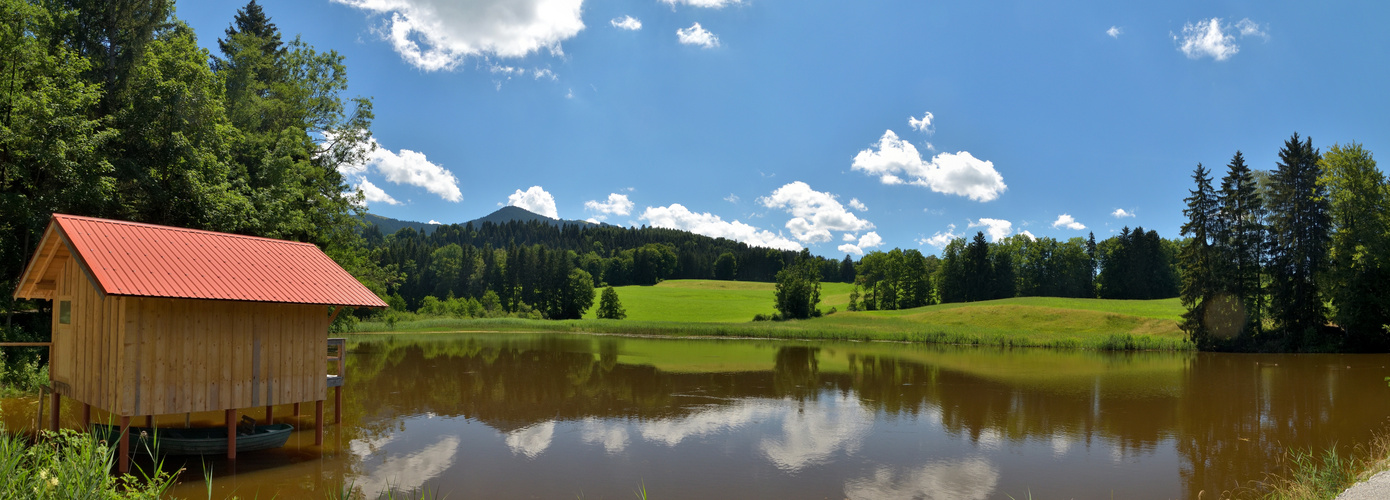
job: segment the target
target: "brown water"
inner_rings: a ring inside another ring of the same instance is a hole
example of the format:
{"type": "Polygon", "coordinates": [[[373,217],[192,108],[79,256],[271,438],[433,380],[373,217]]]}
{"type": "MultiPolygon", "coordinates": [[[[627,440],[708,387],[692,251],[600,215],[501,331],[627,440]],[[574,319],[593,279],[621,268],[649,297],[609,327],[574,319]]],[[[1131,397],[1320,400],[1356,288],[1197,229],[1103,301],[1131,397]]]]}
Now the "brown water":
{"type": "MultiPolygon", "coordinates": [[[[681,340],[542,334],[442,334],[426,336],[364,336],[350,340],[343,424],[327,426],[323,450],[313,447],[312,416],[289,417],[289,406],[275,408],[278,419],[302,426],[284,449],[243,454],[234,466],[212,456],[213,497],[312,498],[345,486],[373,497],[388,488],[424,488],[454,498],[631,498],[643,484],[652,499],[754,498],[1192,498],[1242,490],[1278,469],[1287,448],[1351,447],[1383,429],[1390,411],[1390,355],[1246,355],[1174,353],[1108,353],[867,343],[681,340]]],[[[201,461],[167,458],[166,468],[188,467],[175,496],[205,498],[201,461]]],[[[33,399],[5,401],[3,416],[11,427],[33,422],[33,399]]],[[[77,426],[75,405],[64,408],[64,425],[77,426]]],[[[159,425],[183,425],[183,416],[165,416],[159,425]]],[[[195,423],[209,425],[221,415],[195,415],[195,423]]]]}

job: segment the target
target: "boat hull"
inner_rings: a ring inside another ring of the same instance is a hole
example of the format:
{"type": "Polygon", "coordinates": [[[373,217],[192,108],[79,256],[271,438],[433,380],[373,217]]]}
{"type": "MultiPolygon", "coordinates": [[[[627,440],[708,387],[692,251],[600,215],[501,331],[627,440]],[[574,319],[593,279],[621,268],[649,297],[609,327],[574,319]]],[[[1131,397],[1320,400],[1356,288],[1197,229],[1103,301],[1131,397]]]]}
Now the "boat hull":
{"type": "MultiPolygon", "coordinates": [[[[196,428],[151,428],[131,426],[128,430],[132,437],[130,449],[132,453],[149,453],[153,450],[162,455],[204,455],[225,454],[228,448],[227,443],[226,427],[196,428]]],[[[236,439],[236,453],[248,452],[281,447],[286,443],[293,429],[291,425],[282,423],[269,425],[257,425],[253,434],[237,434],[236,439]]],[[[118,426],[93,424],[93,434],[110,442],[116,441],[120,430],[118,426]]]]}

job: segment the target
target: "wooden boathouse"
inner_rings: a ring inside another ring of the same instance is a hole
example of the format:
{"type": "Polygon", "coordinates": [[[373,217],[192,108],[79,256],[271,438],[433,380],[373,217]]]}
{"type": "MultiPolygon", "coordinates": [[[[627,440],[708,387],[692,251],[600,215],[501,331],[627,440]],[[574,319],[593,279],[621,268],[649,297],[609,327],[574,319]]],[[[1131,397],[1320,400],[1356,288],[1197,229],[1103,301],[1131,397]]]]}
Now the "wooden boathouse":
{"type": "MultiPolygon", "coordinates": [[[[61,396],[84,403],[84,423],[94,406],[119,417],[122,430],[129,429],[131,417],[225,411],[229,459],[235,459],[236,410],[265,407],[267,420],[271,419],[271,405],[296,404],[315,402],[316,445],[322,445],[323,407],[329,385],[340,386],[343,379],[328,376],[328,328],[344,307],[383,308],[387,305],[313,244],[54,213],[13,294],[16,298],[53,300],[49,374],[52,388],[52,427],[56,430],[61,396]]],[[[120,441],[120,471],[128,471],[129,436],[120,441]]],[[[335,387],[337,406],[341,406],[341,387],[335,387]]]]}

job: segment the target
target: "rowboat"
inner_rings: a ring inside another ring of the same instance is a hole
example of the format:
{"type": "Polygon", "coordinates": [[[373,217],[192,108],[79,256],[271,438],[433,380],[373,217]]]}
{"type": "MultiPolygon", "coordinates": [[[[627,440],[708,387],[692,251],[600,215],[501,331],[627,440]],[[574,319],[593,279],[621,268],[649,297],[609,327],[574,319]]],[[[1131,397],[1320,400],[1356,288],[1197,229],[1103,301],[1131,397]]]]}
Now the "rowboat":
{"type": "MultiPolygon", "coordinates": [[[[131,452],[148,453],[155,448],[159,454],[174,455],[204,455],[227,454],[227,427],[179,428],[152,428],[131,426],[127,429],[131,436],[131,452]]],[[[280,423],[268,425],[256,425],[253,433],[249,434],[238,433],[236,437],[236,452],[240,453],[281,447],[286,443],[293,429],[289,424],[280,423]]],[[[93,424],[93,433],[100,438],[112,443],[116,442],[120,431],[119,425],[93,424]]]]}

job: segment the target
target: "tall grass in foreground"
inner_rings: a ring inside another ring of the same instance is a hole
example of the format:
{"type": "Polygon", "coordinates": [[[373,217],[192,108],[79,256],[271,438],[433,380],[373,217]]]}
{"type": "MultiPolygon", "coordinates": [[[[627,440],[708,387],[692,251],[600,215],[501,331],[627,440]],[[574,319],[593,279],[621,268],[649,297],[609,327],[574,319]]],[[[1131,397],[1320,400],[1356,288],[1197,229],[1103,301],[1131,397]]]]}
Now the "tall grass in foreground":
{"type": "Polygon", "coordinates": [[[156,464],[153,475],[142,473],[138,476],[128,474],[117,477],[110,474],[115,457],[114,450],[91,435],[70,430],[62,430],[57,433],[43,431],[34,443],[28,444],[20,435],[10,434],[0,427],[0,498],[67,499],[159,499],[173,482],[173,476],[160,470],[156,464]]]}
{"type": "Polygon", "coordinates": [[[1379,433],[1367,444],[1357,446],[1346,452],[1340,452],[1335,445],[1319,454],[1311,450],[1291,450],[1286,456],[1287,463],[1285,475],[1271,476],[1265,483],[1269,490],[1263,497],[1269,500],[1284,500],[1333,499],[1355,483],[1363,481],[1380,472],[1390,470],[1390,433],[1379,433]]]}

